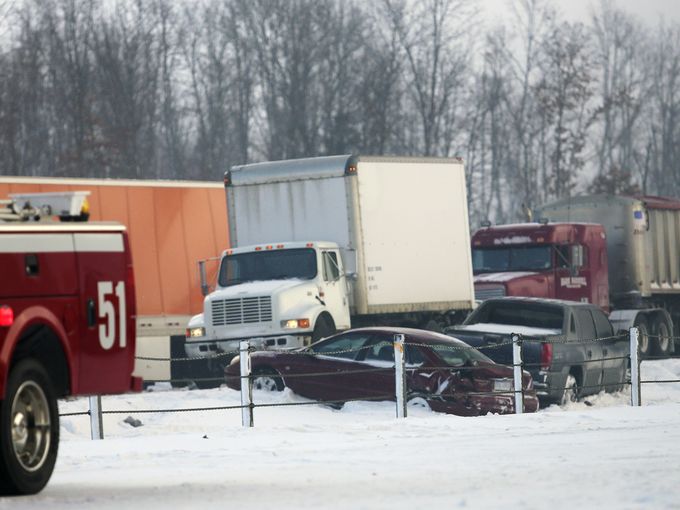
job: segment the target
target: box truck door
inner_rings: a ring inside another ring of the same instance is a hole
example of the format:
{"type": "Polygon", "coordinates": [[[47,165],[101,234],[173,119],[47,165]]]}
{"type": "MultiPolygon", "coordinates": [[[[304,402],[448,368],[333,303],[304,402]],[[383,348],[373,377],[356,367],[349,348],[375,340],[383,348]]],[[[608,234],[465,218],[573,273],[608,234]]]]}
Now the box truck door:
{"type": "Polygon", "coordinates": [[[322,265],[324,284],[325,287],[323,299],[328,310],[334,318],[336,329],[340,330],[350,328],[350,321],[347,284],[346,279],[339,254],[337,250],[324,250],[322,253],[323,264],[322,265]]]}
{"type": "Polygon", "coordinates": [[[126,288],[126,263],[122,233],[76,233],[74,242],[77,254],[81,294],[80,295],[82,313],[80,343],[81,356],[80,363],[79,393],[100,394],[127,391],[130,386],[131,358],[128,347],[128,339],[134,332],[128,332],[126,288]]]}

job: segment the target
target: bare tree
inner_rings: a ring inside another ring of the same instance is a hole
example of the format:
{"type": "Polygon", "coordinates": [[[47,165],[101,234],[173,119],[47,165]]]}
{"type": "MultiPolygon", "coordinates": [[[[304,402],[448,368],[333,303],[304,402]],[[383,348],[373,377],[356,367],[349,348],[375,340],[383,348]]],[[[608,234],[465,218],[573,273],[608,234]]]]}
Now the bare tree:
{"type": "Polygon", "coordinates": [[[639,26],[626,14],[615,8],[611,0],[601,0],[599,10],[593,16],[593,30],[595,35],[596,49],[595,58],[600,72],[599,85],[601,124],[595,149],[597,154],[598,174],[604,178],[607,174],[623,172],[628,175],[636,165],[637,138],[636,134],[642,112],[645,82],[643,59],[644,40],[639,26]]]}
{"type": "MultiPolygon", "coordinates": [[[[680,192],[680,130],[677,125],[680,118],[680,25],[667,26],[661,25],[656,32],[647,60],[650,79],[650,96],[648,130],[648,145],[653,181],[649,187],[658,193],[672,194],[680,192]]],[[[643,185],[647,184],[645,179],[643,185]]]]}
{"type": "Polygon", "coordinates": [[[452,122],[451,109],[455,95],[463,91],[467,74],[470,42],[468,37],[476,14],[471,3],[465,0],[430,0],[419,2],[409,2],[405,0],[384,0],[385,11],[401,44],[410,73],[410,86],[413,94],[414,108],[420,120],[422,147],[422,154],[427,156],[440,154],[444,139],[443,135],[446,130],[445,121],[452,122]]]}
{"type": "Polygon", "coordinates": [[[569,196],[573,191],[577,173],[585,166],[584,151],[588,130],[594,120],[593,112],[589,111],[589,101],[593,94],[587,34],[583,25],[563,23],[555,28],[547,40],[542,59],[542,78],[535,90],[539,99],[541,111],[552,142],[549,158],[549,171],[546,183],[550,193],[557,197],[569,196]]]}

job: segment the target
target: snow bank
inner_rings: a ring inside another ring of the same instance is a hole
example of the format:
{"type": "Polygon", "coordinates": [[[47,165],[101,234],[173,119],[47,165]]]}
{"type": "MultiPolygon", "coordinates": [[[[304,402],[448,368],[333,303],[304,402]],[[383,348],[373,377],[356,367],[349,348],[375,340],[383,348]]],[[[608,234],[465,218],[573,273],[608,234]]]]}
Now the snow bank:
{"type": "MultiPolygon", "coordinates": [[[[593,508],[677,508],[680,496],[680,384],[643,384],[641,408],[628,407],[629,393],[596,396],[583,403],[572,404],[564,409],[554,406],[536,414],[463,418],[413,408],[407,420],[396,420],[394,403],[350,403],[339,411],[319,405],[255,409],[255,429],[240,427],[240,410],[163,414],[140,414],[135,409],[236,405],[240,394],[225,388],[199,391],[173,390],[166,385],[156,385],[154,392],[104,398],[104,409],[125,409],[125,414],[105,416],[105,441],[89,441],[88,417],[63,418],[61,451],[52,481],[39,496],[0,501],[0,508],[24,509],[47,505],[52,509],[138,507],[142,508],[331,509],[492,508],[550,509],[593,508]],[[135,429],[122,421],[130,414],[145,424],[135,429]]],[[[644,380],[680,378],[680,359],[642,363],[644,380]]],[[[284,403],[308,402],[289,392],[273,395],[255,391],[255,402],[284,403]]],[[[86,409],[85,399],[60,403],[62,412],[86,409]]]]}

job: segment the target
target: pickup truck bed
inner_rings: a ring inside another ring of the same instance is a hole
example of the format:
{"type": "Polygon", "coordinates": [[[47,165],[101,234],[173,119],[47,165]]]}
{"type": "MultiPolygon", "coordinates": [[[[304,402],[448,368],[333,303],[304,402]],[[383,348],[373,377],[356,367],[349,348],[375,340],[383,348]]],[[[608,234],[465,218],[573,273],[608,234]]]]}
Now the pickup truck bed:
{"type": "Polygon", "coordinates": [[[529,298],[499,298],[484,301],[468,318],[463,325],[447,328],[446,333],[474,346],[498,363],[512,365],[512,334],[519,334],[522,340],[522,357],[524,368],[531,373],[541,404],[561,403],[603,391],[618,391],[625,384],[628,365],[629,346],[627,337],[615,334],[604,312],[596,306],[586,303],[529,298]]]}

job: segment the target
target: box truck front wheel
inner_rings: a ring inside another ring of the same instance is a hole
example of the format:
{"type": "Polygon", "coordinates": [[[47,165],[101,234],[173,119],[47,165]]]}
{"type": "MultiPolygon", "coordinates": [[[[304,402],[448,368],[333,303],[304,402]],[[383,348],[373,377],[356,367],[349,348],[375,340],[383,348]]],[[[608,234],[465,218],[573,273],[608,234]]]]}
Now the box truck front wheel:
{"type": "Polygon", "coordinates": [[[313,343],[321,339],[335,334],[336,330],[335,325],[330,317],[324,314],[323,314],[318,317],[313,331],[312,338],[312,343],[313,343]]]}
{"type": "Polygon", "coordinates": [[[43,366],[31,358],[20,361],[10,372],[4,401],[0,402],[0,451],[2,455],[0,459],[0,495],[36,494],[45,486],[51,476],[56,460],[59,436],[59,419],[56,399],[52,390],[49,378],[43,366]]]}

